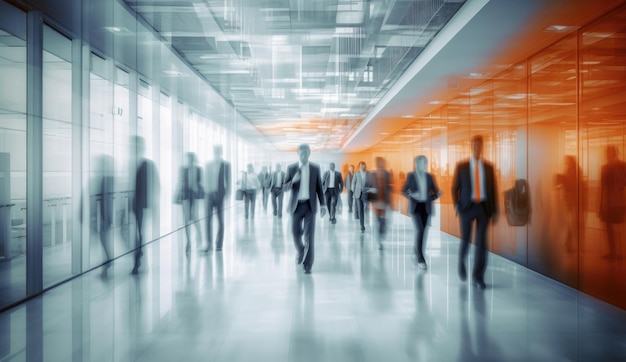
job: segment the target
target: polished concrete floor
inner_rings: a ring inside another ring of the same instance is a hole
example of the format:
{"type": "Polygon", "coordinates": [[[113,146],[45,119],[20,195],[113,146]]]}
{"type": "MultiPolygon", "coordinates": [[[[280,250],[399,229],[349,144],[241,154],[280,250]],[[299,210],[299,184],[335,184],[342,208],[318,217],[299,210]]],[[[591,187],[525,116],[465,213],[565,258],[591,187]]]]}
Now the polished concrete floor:
{"type": "Polygon", "coordinates": [[[194,240],[191,254],[185,254],[183,230],[147,245],[139,275],[130,275],[132,256],[119,257],[105,275],[101,268],[82,275],[0,315],[0,361],[508,361],[603,361],[626,360],[626,312],[579,292],[500,257],[490,254],[484,290],[477,289],[457,277],[458,239],[439,231],[438,218],[433,219],[426,252],[428,271],[419,270],[412,262],[413,228],[409,218],[392,212],[383,252],[379,251],[371,217],[363,234],[351,214],[343,212],[335,225],[317,216],[314,272],[308,276],[294,264],[294,252],[288,218],[277,219],[257,205],[256,219],[244,220],[241,205],[226,214],[227,230],[223,252],[200,253],[194,240]]]}

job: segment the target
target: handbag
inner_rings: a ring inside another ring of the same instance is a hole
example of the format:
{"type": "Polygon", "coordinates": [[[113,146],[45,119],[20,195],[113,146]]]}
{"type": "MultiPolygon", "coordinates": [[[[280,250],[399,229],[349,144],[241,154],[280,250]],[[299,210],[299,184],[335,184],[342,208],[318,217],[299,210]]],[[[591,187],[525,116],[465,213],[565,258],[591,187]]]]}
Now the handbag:
{"type": "Polygon", "coordinates": [[[235,200],[239,201],[243,200],[244,196],[244,191],[241,189],[237,189],[235,195],[235,200]]]}

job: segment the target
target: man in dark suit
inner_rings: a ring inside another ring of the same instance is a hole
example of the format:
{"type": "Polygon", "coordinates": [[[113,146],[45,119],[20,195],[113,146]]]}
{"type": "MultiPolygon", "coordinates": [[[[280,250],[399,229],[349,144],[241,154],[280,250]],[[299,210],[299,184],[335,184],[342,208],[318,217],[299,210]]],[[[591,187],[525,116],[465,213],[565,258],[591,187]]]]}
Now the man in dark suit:
{"type": "Polygon", "coordinates": [[[231,168],[230,163],[222,159],[223,149],[221,145],[214,145],[214,160],[206,165],[206,178],[207,186],[206,191],[207,213],[207,248],[203,251],[207,252],[212,250],[212,232],[213,210],[215,209],[218,222],[218,230],[216,240],[216,251],[222,251],[224,235],[224,200],[230,194],[231,184],[231,168]]]}
{"type": "Polygon", "coordinates": [[[143,138],[139,136],[134,136],[131,142],[131,146],[135,149],[139,165],[136,172],[133,202],[133,211],[135,215],[137,224],[137,232],[134,265],[131,274],[138,274],[138,269],[141,264],[140,260],[142,255],[144,210],[159,206],[158,205],[160,186],[158,173],[154,162],[148,159],[144,158],[145,148],[145,142],[143,138]]]}
{"type": "Polygon", "coordinates": [[[285,182],[283,185],[283,191],[291,190],[290,201],[288,205],[288,211],[292,216],[292,232],[294,239],[294,244],[297,251],[296,264],[302,264],[306,274],[310,274],[314,258],[314,245],[315,215],[317,211],[317,203],[315,199],[317,196],[320,206],[320,213],[323,218],[326,212],[324,196],[322,190],[321,173],[319,165],[309,162],[310,148],[308,144],[301,144],[298,149],[299,163],[295,163],[288,166],[285,182]]]}
{"type": "Polygon", "coordinates": [[[332,161],[329,165],[330,169],[324,173],[322,185],[324,194],[326,198],[326,203],[329,209],[329,219],[332,224],[336,224],[336,209],[338,200],[343,189],[343,183],[342,176],[340,172],[335,170],[335,165],[332,161]]]}
{"type": "Polygon", "coordinates": [[[432,202],[441,196],[441,192],[438,188],[433,176],[427,172],[427,158],[423,155],[418,155],[414,161],[414,172],[408,173],[407,177],[401,191],[404,196],[408,198],[408,212],[412,217],[413,223],[416,230],[415,245],[415,259],[420,269],[426,270],[427,267],[423,253],[424,243],[430,216],[433,212],[432,202]]]}
{"type": "Polygon", "coordinates": [[[482,289],[486,287],[484,280],[484,274],[486,267],[486,239],[488,223],[497,219],[498,209],[495,174],[493,165],[482,159],[483,147],[483,137],[479,135],[473,137],[471,141],[472,157],[468,160],[459,162],[455,169],[452,187],[452,196],[456,211],[459,215],[461,232],[461,240],[459,260],[459,278],[464,281],[467,277],[465,265],[465,259],[471,236],[473,222],[476,221],[475,252],[475,257],[473,269],[473,282],[477,287],[482,289]]]}
{"type": "Polygon", "coordinates": [[[369,180],[369,174],[366,170],[366,164],[363,160],[359,164],[359,171],[355,173],[352,182],[352,189],[354,193],[355,205],[358,216],[360,223],[360,229],[363,234],[365,231],[364,221],[365,219],[365,206],[368,201],[367,194],[371,187],[369,180]]]}
{"type": "Polygon", "coordinates": [[[270,183],[271,196],[273,211],[273,215],[279,217],[277,218],[282,218],[284,192],[283,191],[283,184],[285,180],[285,173],[281,169],[280,163],[277,163],[275,172],[273,172],[270,183]]]}

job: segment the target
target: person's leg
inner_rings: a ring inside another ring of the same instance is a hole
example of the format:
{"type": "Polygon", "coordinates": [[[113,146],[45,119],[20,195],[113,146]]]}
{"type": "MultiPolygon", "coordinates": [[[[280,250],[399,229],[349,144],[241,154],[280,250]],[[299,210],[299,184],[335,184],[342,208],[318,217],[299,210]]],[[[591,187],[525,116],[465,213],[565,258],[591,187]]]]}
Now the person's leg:
{"type": "Polygon", "coordinates": [[[310,272],[313,264],[314,258],[314,243],[315,221],[315,215],[310,208],[310,204],[306,202],[306,211],[303,218],[304,243],[305,255],[303,262],[303,267],[306,272],[310,272]]]}
{"type": "Polygon", "coordinates": [[[355,199],[358,205],[358,214],[360,225],[361,232],[365,230],[364,223],[364,202],[360,199],[355,199]]]}
{"type": "Polygon", "coordinates": [[[459,216],[461,232],[461,236],[459,256],[459,275],[461,280],[465,280],[467,275],[466,272],[465,260],[469,246],[470,239],[473,219],[474,219],[473,211],[472,209],[459,212],[459,216]]]}
{"type": "Polygon", "coordinates": [[[136,249],[134,255],[134,266],[132,271],[133,275],[138,273],[138,269],[141,264],[140,260],[142,255],[143,235],[143,229],[142,231],[143,224],[143,210],[140,206],[135,209],[135,213],[137,226],[136,249]]]}
{"type": "MultiPolygon", "coordinates": [[[[213,248],[213,242],[212,235],[213,237],[212,229],[213,213],[217,206],[216,201],[216,197],[214,193],[210,193],[207,198],[206,225],[207,242],[207,246],[205,250],[208,251],[213,248]]],[[[218,219],[219,221],[219,216],[218,219]]]]}
{"type": "Polygon", "coordinates": [[[352,213],[353,203],[353,191],[349,190],[347,192],[347,198],[349,210],[349,211],[347,212],[352,213]]]}
{"type": "Polygon", "coordinates": [[[473,272],[473,277],[476,282],[484,282],[484,274],[486,267],[487,252],[486,247],[486,237],[489,219],[482,205],[479,205],[476,217],[476,234],[475,257],[473,272]]]}
{"type": "Polygon", "coordinates": [[[331,205],[332,199],[332,194],[331,190],[333,189],[327,189],[324,196],[326,204],[328,208],[328,212],[329,220],[333,221],[332,220],[333,218],[332,215],[332,209],[331,205]]]}
{"type": "Polygon", "coordinates": [[[298,204],[294,213],[291,220],[292,224],[292,231],[294,246],[297,252],[296,259],[296,264],[301,264],[303,261],[304,252],[304,248],[302,244],[302,234],[303,230],[302,225],[304,219],[306,208],[306,204],[298,204]]]}
{"type": "Polygon", "coordinates": [[[273,188],[271,192],[271,199],[273,214],[275,216],[277,216],[277,202],[278,190],[277,188],[273,188]]]}
{"type": "Polygon", "coordinates": [[[224,197],[218,197],[216,201],[216,209],[218,224],[218,230],[216,240],[216,249],[217,251],[221,250],[223,246],[224,236],[224,197]]]}
{"type": "Polygon", "coordinates": [[[245,190],[244,193],[244,214],[246,219],[250,218],[249,217],[249,210],[251,197],[251,193],[249,190],[245,190]]]}
{"type": "Polygon", "coordinates": [[[281,190],[278,195],[278,217],[280,218],[282,217],[283,205],[284,192],[281,190]]]}
{"type": "Polygon", "coordinates": [[[190,238],[191,208],[192,202],[190,199],[186,199],[182,201],[183,218],[186,237],[186,242],[185,251],[188,252],[190,251],[190,238]]]}
{"type": "Polygon", "coordinates": [[[250,211],[250,217],[253,218],[254,218],[255,214],[256,196],[257,190],[253,190],[249,193],[251,194],[250,201],[250,206],[251,204],[250,211]]]}
{"type": "Polygon", "coordinates": [[[336,218],[336,213],[339,195],[338,191],[336,189],[332,189],[331,197],[332,211],[332,219],[335,220],[336,218]]]}

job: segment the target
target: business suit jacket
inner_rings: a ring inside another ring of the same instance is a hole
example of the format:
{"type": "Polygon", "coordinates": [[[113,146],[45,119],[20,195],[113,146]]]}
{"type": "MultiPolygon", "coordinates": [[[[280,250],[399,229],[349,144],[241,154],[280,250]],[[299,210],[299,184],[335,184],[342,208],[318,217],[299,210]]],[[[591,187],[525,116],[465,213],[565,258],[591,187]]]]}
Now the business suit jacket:
{"type": "Polygon", "coordinates": [[[137,171],[135,179],[135,192],[133,200],[133,210],[136,212],[141,210],[139,209],[150,208],[158,203],[160,189],[159,176],[155,165],[153,161],[146,159],[144,159],[141,163],[137,171]]]}
{"type": "Polygon", "coordinates": [[[360,199],[365,202],[367,201],[367,195],[366,193],[367,189],[371,187],[369,179],[369,172],[366,171],[363,178],[360,171],[359,171],[354,173],[354,177],[352,183],[352,188],[354,195],[355,199],[360,199]]]}
{"type": "MultiPolygon", "coordinates": [[[[418,202],[411,195],[412,193],[420,191],[419,186],[415,172],[409,172],[401,191],[404,196],[408,198],[408,213],[415,214],[418,202]]],[[[439,190],[432,175],[429,173],[425,173],[426,179],[427,197],[425,204],[426,213],[430,215],[432,214],[432,202],[438,198],[439,198],[439,190]]]]}
{"type": "MultiPolygon", "coordinates": [[[[315,200],[316,195],[321,206],[325,206],[324,196],[322,190],[321,173],[319,165],[309,162],[309,200],[311,209],[314,214],[317,212],[317,203],[315,200]]],[[[300,186],[300,181],[296,182],[292,181],[299,168],[299,163],[295,163],[288,166],[286,179],[283,185],[283,191],[291,190],[290,199],[287,210],[290,213],[294,213],[296,209],[298,201],[298,193],[300,186]]]]}
{"type": "Polygon", "coordinates": [[[379,172],[383,172],[383,183],[382,187],[384,187],[385,196],[386,194],[385,202],[388,206],[390,204],[391,186],[390,172],[383,170],[381,171],[377,170],[369,173],[369,186],[376,188],[376,200],[380,201],[381,191],[381,185],[379,185],[379,172]]]}
{"type": "MultiPolygon", "coordinates": [[[[231,166],[229,162],[222,160],[220,164],[217,184],[216,191],[219,198],[224,198],[230,194],[231,188],[231,166]]],[[[212,167],[211,167],[214,161],[207,164],[205,168],[206,172],[207,188],[206,187],[207,194],[207,198],[209,195],[209,191],[214,189],[207,184],[215,180],[210,173],[212,171],[212,167]]]]}
{"type": "Polygon", "coordinates": [[[270,190],[274,188],[279,186],[275,185],[277,172],[278,173],[280,173],[282,182],[281,187],[281,189],[285,182],[285,172],[281,170],[282,171],[276,171],[271,174],[270,187],[269,185],[270,190]]]}
{"type": "MultiPolygon", "coordinates": [[[[336,183],[335,190],[339,193],[341,193],[343,189],[343,181],[341,173],[336,170],[334,171],[335,175],[335,185],[336,183]]],[[[323,190],[324,194],[325,194],[329,186],[330,178],[330,170],[327,170],[324,174],[322,185],[323,185],[323,190]]]]}
{"type": "MultiPolygon", "coordinates": [[[[190,183],[189,176],[189,165],[181,168],[180,174],[181,176],[181,191],[182,199],[185,200],[189,199],[193,199],[196,197],[193,193],[193,185],[191,181],[190,183]]],[[[202,176],[202,171],[200,167],[194,165],[196,176],[196,180],[194,180],[195,184],[195,189],[198,190],[200,189],[202,176]]]]}
{"type": "MultiPolygon", "coordinates": [[[[458,212],[463,212],[471,207],[473,201],[471,197],[472,189],[471,183],[472,173],[470,167],[469,159],[458,163],[455,169],[452,187],[452,196],[454,205],[458,212]]],[[[496,189],[494,168],[492,164],[483,160],[484,169],[486,200],[486,206],[485,211],[488,217],[492,217],[498,213],[498,203],[496,189]]]]}
{"type": "Polygon", "coordinates": [[[348,191],[353,191],[352,185],[352,181],[354,177],[350,172],[348,172],[346,173],[345,182],[345,187],[347,190],[348,191]]]}

